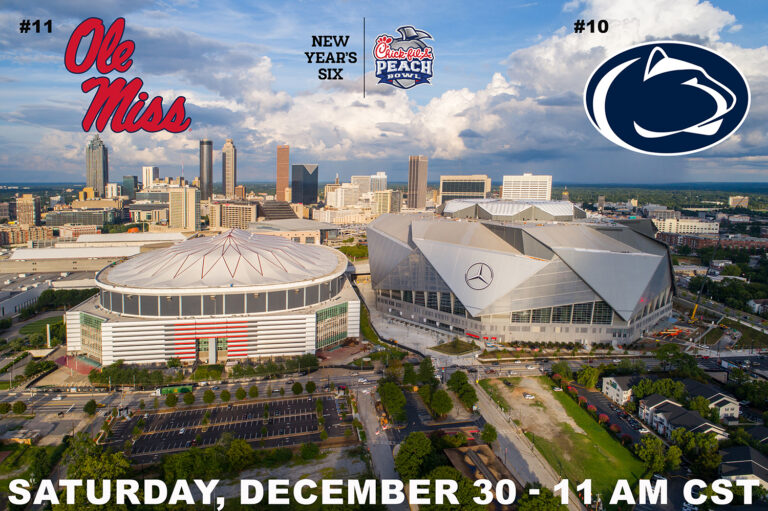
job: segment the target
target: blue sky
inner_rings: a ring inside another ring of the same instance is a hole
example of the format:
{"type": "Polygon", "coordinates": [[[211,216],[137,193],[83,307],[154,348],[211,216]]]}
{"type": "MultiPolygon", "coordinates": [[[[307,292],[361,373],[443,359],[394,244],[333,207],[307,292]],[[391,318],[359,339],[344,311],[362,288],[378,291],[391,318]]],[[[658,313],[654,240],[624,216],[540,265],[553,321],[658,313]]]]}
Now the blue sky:
{"type": "Polygon", "coordinates": [[[689,181],[768,181],[768,46],[768,13],[763,3],[749,0],[713,1],[614,0],[443,2],[261,2],[170,0],[43,1],[32,7],[27,0],[5,0],[0,11],[0,181],[84,181],[84,150],[88,135],[79,126],[93,94],[81,93],[80,84],[97,70],[74,76],[63,67],[64,48],[71,32],[86,17],[126,18],[126,37],[135,41],[134,66],[123,75],[127,80],[139,75],[149,96],[163,95],[165,108],[176,96],[185,95],[192,127],[182,134],[114,133],[107,130],[102,135],[110,149],[110,180],[138,173],[142,165],[159,165],[162,175],[179,175],[182,164],[188,177],[197,174],[197,141],[205,136],[214,140],[216,169],[224,139],[232,137],[238,149],[238,173],[241,181],[272,179],[276,144],[290,144],[292,163],[319,163],[322,180],[364,172],[387,171],[393,181],[406,178],[408,154],[427,154],[430,158],[430,180],[442,173],[486,173],[496,180],[503,174],[527,171],[552,173],[556,181],[574,183],[659,183],[689,181]],[[737,134],[721,145],[689,157],[658,157],[636,154],[610,144],[589,124],[580,101],[587,76],[605,58],[641,41],[671,38],[695,41],[716,49],[744,71],[753,93],[749,117],[737,134]],[[394,34],[398,26],[409,24],[432,33],[435,62],[434,83],[403,91],[375,83],[370,53],[376,34],[394,34]],[[316,78],[319,65],[305,63],[313,34],[350,35],[348,50],[363,55],[362,17],[366,17],[367,98],[361,96],[362,63],[344,65],[343,82],[322,82],[316,78]],[[579,18],[609,20],[608,34],[572,34],[572,22],[579,18]],[[24,18],[53,20],[54,34],[19,34],[18,23],[24,18]]]}

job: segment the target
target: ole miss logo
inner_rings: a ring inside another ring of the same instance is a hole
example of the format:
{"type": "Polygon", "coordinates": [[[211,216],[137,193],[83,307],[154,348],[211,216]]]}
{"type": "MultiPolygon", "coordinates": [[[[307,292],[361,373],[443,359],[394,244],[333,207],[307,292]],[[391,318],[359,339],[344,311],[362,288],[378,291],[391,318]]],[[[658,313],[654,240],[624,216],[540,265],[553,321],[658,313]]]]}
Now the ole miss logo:
{"type": "Polygon", "coordinates": [[[402,89],[408,89],[420,84],[429,84],[433,73],[434,52],[432,48],[425,43],[422,39],[432,39],[431,35],[425,31],[416,29],[412,26],[402,26],[397,29],[401,36],[397,38],[385,34],[377,37],[373,52],[375,60],[375,74],[380,83],[386,83],[402,89]]]}

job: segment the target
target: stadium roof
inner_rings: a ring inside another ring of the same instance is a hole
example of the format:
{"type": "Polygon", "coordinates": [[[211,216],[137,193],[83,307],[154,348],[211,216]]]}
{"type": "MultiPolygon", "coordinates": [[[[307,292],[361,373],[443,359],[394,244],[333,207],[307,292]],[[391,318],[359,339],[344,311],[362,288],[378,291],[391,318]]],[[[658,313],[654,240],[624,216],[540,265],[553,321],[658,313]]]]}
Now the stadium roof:
{"type": "Polygon", "coordinates": [[[445,202],[442,213],[445,215],[450,215],[463,210],[477,206],[487,214],[493,217],[511,217],[519,214],[531,208],[536,208],[543,212],[556,217],[573,216],[576,207],[572,202],[564,201],[522,200],[478,199],[456,199],[445,202]]]}
{"type": "Polygon", "coordinates": [[[367,232],[372,251],[370,262],[371,274],[375,285],[387,289],[420,289],[412,286],[421,278],[431,290],[443,290],[446,285],[474,316],[501,312],[584,301],[603,300],[625,321],[671,285],[671,270],[666,250],[662,244],[620,225],[605,226],[574,222],[564,223],[504,225],[388,214],[380,216],[370,224],[367,232]],[[490,283],[481,289],[473,289],[466,281],[469,269],[478,263],[484,263],[492,273],[490,283]],[[444,283],[434,282],[433,269],[444,283]]]}
{"type": "Polygon", "coordinates": [[[140,247],[136,246],[130,246],[126,247],[99,247],[57,248],[19,248],[13,251],[9,259],[12,260],[30,260],[53,259],[86,259],[109,258],[114,259],[133,256],[140,252],[140,247]]]}
{"type": "Polygon", "coordinates": [[[119,264],[103,270],[96,278],[100,283],[120,287],[151,289],[201,289],[207,292],[212,288],[255,287],[273,286],[292,287],[285,284],[311,281],[343,273],[347,265],[347,259],[340,253],[327,247],[316,245],[302,245],[280,237],[254,234],[239,230],[231,230],[216,236],[193,238],[169,247],[142,254],[119,264]]]}
{"type": "Polygon", "coordinates": [[[116,233],[94,234],[88,234],[80,235],[75,242],[79,243],[92,243],[139,242],[178,242],[186,240],[187,236],[179,232],[138,232],[136,233],[116,233]]]}
{"type": "Polygon", "coordinates": [[[250,231],[266,230],[273,231],[296,231],[319,230],[339,230],[339,226],[337,225],[315,220],[294,218],[295,219],[280,219],[257,222],[252,222],[249,226],[250,231]]]}

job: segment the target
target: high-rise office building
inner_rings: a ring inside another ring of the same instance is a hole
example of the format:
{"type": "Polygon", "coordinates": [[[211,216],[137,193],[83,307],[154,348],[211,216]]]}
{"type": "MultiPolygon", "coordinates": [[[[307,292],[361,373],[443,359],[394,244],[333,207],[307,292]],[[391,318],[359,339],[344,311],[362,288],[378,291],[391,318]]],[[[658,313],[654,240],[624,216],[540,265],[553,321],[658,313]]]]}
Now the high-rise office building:
{"type": "Polygon", "coordinates": [[[409,171],[408,188],[407,207],[414,209],[423,209],[426,205],[427,177],[428,171],[428,158],[425,156],[409,156],[409,171]]]}
{"type": "Polygon", "coordinates": [[[440,176],[439,199],[441,204],[453,199],[478,199],[489,198],[491,190],[491,179],[484,175],[457,175],[453,176],[440,176]]]}
{"type": "Polygon", "coordinates": [[[107,183],[105,189],[105,198],[119,198],[122,194],[122,186],[118,183],[107,183]]]}
{"type": "Polygon", "coordinates": [[[213,150],[212,141],[207,139],[201,139],[199,145],[199,162],[200,194],[201,200],[209,200],[213,194],[213,150]]]}
{"type": "Polygon", "coordinates": [[[153,184],[155,180],[159,179],[159,167],[155,166],[142,166],[142,188],[150,188],[153,184]]]}
{"type": "Polygon", "coordinates": [[[350,180],[351,184],[358,187],[360,194],[364,194],[370,192],[372,187],[371,179],[370,175],[361,176],[360,174],[356,176],[351,176],[350,180]]]}
{"type": "Polygon", "coordinates": [[[108,149],[97,133],[87,145],[86,152],[86,186],[94,189],[98,197],[104,197],[105,193],[105,186],[108,181],[108,149]]]}
{"type": "Polygon", "coordinates": [[[525,173],[522,175],[517,175],[503,176],[502,195],[501,199],[508,200],[543,200],[547,201],[551,200],[552,175],[534,175],[530,173],[525,173]]]}
{"type": "Polygon", "coordinates": [[[399,213],[401,209],[402,193],[396,190],[385,190],[381,191],[374,191],[371,206],[372,214],[399,213]]]}
{"type": "Polygon", "coordinates": [[[277,148],[276,183],[276,200],[280,201],[284,201],[288,200],[285,195],[286,188],[287,188],[291,185],[290,180],[289,149],[289,145],[278,145],[277,148]]]}
{"type": "Polygon", "coordinates": [[[374,192],[387,190],[387,176],[386,172],[381,172],[381,171],[371,176],[371,187],[370,191],[374,192]]]}
{"type": "Polygon", "coordinates": [[[232,139],[227,139],[222,149],[222,181],[224,194],[228,198],[235,198],[235,188],[237,185],[237,160],[236,149],[232,139]]]}
{"type": "Polygon", "coordinates": [[[16,214],[17,222],[22,225],[33,226],[41,225],[41,202],[40,197],[29,194],[24,194],[20,197],[16,198],[16,214]]]}
{"type": "Polygon", "coordinates": [[[186,187],[169,188],[169,228],[185,229],[199,231],[200,229],[200,190],[190,187],[186,187]]]}
{"type": "Polygon", "coordinates": [[[138,176],[123,176],[122,183],[122,193],[126,196],[131,200],[135,200],[136,194],[138,187],[138,176]]]}
{"type": "Polygon", "coordinates": [[[317,203],[318,195],[318,178],[319,172],[317,164],[301,164],[299,165],[292,165],[291,196],[291,202],[305,204],[305,205],[317,203]]]}

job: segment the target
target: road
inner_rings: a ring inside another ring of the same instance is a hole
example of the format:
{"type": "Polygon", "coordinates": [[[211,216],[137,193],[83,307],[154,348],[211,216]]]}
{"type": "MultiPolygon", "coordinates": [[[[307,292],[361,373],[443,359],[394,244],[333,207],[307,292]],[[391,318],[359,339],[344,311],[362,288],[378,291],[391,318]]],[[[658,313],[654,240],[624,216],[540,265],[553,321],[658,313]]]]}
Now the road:
{"type": "MultiPolygon", "coordinates": [[[[486,421],[493,425],[497,429],[498,439],[494,446],[494,451],[521,484],[540,482],[545,487],[552,489],[560,481],[560,477],[512,422],[510,418],[501,411],[480,386],[473,383],[479,399],[478,406],[486,421]]],[[[580,503],[575,495],[571,492],[569,496],[569,509],[576,511],[581,511],[585,510],[584,506],[580,503]]]]}
{"type": "MultiPolygon", "coordinates": [[[[364,393],[357,390],[356,395],[359,415],[367,436],[367,443],[373,465],[374,474],[379,480],[386,479],[400,480],[400,477],[395,470],[392,443],[387,436],[381,432],[376,434],[380,429],[372,393],[364,393]]],[[[409,511],[409,506],[405,504],[387,506],[394,511],[409,511]]]]}

